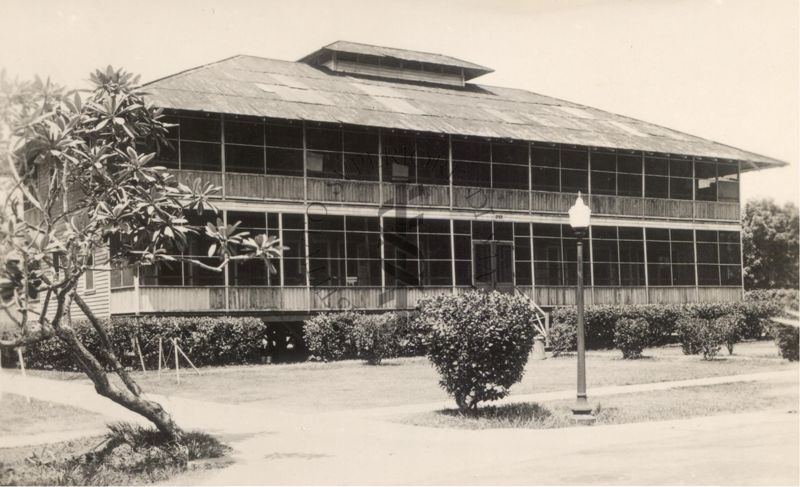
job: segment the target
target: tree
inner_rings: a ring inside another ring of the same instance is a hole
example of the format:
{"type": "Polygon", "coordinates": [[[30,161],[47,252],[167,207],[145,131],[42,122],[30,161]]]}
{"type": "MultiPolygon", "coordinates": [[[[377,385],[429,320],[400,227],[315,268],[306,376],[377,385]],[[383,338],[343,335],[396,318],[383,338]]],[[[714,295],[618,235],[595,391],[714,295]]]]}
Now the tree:
{"type": "Polygon", "coordinates": [[[252,236],[237,229],[238,224],[224,226],[219,219],[202,227],[189,225],[186,213],[217,210],[209,200],[220,189],[196,179],[191,187],[180,183],[169,171],[153,162],[159,150],[165,146],[169,125],[161,121],[162,111],[146,101],[133,74],[111,68],[90,74],[93,89],[84,100],[78,92],[69,92],[48,82],[11,82],[0,74],[0,136],[13,183],[0,212],[0,306],[17,325],[15,336],[0,341],[0,348],[14,348],[55,336],[66,347],[100,394],[150,420],[166,437],[180,442],[183,432],[160,404],[142,397],[142,390],[117,359],[104,326],[83,299],[77,283],[87,271],[119,269],[168,261],[183,261],[219,272],[232,260],[262,259],[273,273],[271,262],[283,250],[276,238],[265,235],[252,236]],[[100,352],[92,354],[74,331],[71,308],[74,303],[100,338],[100,352]],[[208,255],[217,257],[218,266],[180,255],[193,234],[212,240],[208,255]],[[123,385],[112,382],[110,372],[116,374],[123,385]],[[107,262],[94,262],[99,255],[108,255],[107,262]]]}
{"type": "Polygon", "coordinates": [[[743,244],[745,285],[748,289],[771,288],[797,288],[799,283],[798,278],[798,248],[800,244],[798,220],[798,207],[792,203],[786,203],[782,208],[769,199],[748,201],[745,207],[743,221],[743,244]]]}

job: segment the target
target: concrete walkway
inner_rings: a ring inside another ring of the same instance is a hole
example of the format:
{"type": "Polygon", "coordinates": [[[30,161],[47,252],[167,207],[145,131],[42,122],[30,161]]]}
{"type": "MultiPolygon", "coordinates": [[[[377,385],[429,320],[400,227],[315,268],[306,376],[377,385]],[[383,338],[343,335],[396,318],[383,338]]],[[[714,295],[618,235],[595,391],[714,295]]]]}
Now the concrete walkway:
{"type": "MultiPolygon", "coordinates": [[[[424,428],[393,423],[380,419],[385,415],[438,409],[452,404],[418,405],[324,414],[295,414],[242,405],[219,404],[174,397],[156,397],[187,429],[198,428],[220,435],[235,448],[235,464],[222,470],[192,472],[173,481],[179,484],[367,484],[440,484],[473,483],[513,484],[658,483],[683,484],[797,484],[799,451],[798,415],[780,411],[717,416],[662,422],[545,430],[500,429],[480,431],[424,428]]],[[[80,407],[118,419],[139,420],[118,405],[98,396],[90,385],[5,374],[0,375],[1,390],[80,407]]],[[[796,381],[796,372],[787,371],[591,389],[591,396],[747,381],[796,381]]],[[[539,401],[572,397],[573,391],[558,392],[511,397],[508,401],[539,401]]]]}

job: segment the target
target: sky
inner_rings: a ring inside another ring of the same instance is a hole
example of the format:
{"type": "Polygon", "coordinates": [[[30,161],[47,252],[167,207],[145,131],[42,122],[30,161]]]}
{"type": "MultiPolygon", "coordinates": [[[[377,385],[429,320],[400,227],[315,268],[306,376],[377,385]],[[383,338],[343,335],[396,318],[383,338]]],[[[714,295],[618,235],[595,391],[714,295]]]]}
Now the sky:
{"type": "Polygon", "coordinates": [[[9,75],[27,78],[37,74],[74,88],[85,86],[89,71],[109,64],[140,73],[145,82],[239,53],[293,61],[337,39],[446,54],[495,69],[475,82],[526,89],[651,122],[785,161],[790,166],[742,175],[742,199],[770,197],[781,203],[798,200],[798,165],[800,161],[800,59],[797,0],[446,0],[313,0],[309,1],[201,0],[181,1],[145,0],[118,2],[94,0],[3,0],[0,7],[0,65],[9,75]]]}

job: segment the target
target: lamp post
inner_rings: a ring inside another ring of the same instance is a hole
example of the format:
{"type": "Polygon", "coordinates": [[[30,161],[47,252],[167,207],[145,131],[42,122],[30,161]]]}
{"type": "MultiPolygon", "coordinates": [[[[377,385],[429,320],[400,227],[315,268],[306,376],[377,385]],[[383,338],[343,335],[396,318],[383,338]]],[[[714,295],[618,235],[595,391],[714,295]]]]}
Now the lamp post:
{"type": "Polygon", "coordinates": [[[583,239],[586,235],[590,225],[591,212],[589,207],[585,205],[579,192],[575,203],[569,210],[569,222],[577,238],[577,292],[576,296],[577,314],[577,398],[576,403],[572,410],[576,420],[593,420],[591,413],[592,409],[587,400],[586,387],[585,356],[584,303],[583,276],[583,239]]]}

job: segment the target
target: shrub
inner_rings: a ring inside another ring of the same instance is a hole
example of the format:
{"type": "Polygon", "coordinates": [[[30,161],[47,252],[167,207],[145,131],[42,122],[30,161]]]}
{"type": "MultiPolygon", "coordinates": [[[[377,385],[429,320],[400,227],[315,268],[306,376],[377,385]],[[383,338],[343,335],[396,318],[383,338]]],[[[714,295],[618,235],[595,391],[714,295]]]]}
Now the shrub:
{"type": "Polygon", "coordinates": [[[702,353],[704,360],[711,360],[716,356],[725,340],[724,334],[715,321],[702,318],[690,317],[684,317],[679,320],[677,324],[677,331],[681,341],[683,353],[689,355],[702,353]]]}
{"type": "Polygon", "coordinates": [[[755,301],[762,302],[768,301],[773,303],[782,308],[788,307],[794,309],[800,308],[800,290],[796,289],[758,289],[745,292],[745,302],[751,302],[755,301]]]}
{"type": "Polygon", "coordinates": [[[775,342],[779,349],[782,358],[792,361],[798,361],[800,357],[798,357],[800,345],[800,329],[794,326],[779,324],[774,324],[772,330],[775,342]]]}
{"type": "Polygon", "coordinates": [[[550,326],[549,342],[552,355],[555,357],[577,350],[577,327],[576,323],[565,321],[556,321],[550,326]]]}
{"type": "Polygon", "coordinates": [[[431,328],[428,356],[441,376],[440,385],[454,397],[460,410],[476,409],[479,402],[499,399],[507,395],[511,386],[522,378],[524,368],[532,348],[535,329],[533,325],[534,313],[526,298],[495,292],[470,291],[456,295],[443,295],[421,301],[418,306],[420,316],[431,328]]]}
{"type": "Polygon", "coordinates": [[[724,339],[724,343],[730,355],[732,355],[735,344],[739,343],[743,338],[743,334],[745,321],[743,315],[737,312],[734,312],[729,314],[723,315],[717,318],[713,321],[712,326],[718,328],[724,339]]]}
{"type": "Polygon", "coordinates": [[[427,322],[421,319],[419,313],[415,312],[395,312],[397,325],[395,331],[397,347],[397,355],[406,357],[426,355],[431,327],[427,322]]]}
{"type": "MultiPolygon", "coordinates": [[[[148,316],[138,318],[132,317],[114,318],[110,320],[103,320],[116,355],[125,367],[140,368],[140,361],[133,344],[138,339],[146,366],[152,368],[158,367],[158,338],[162,340],[164,353],[170,353],[172,338],[178,339],[181,348],[197,366],[258,363],[265,352],[262,341],[267,335],[268,326],[260,319],[252,317],[162,317],[148,316]]],[[[26,347],[24,355],[26,366],[31,368],[65,370],[79,370],[65,346],[55,337],[26,347]]],[[[97,353],[99,349],[99,338],[93,327],[86,321],[72,323],[76,333],[91,352],[97,353]]]]}
{"type": "Polygon", "coordinates": [[[643,349],[648,346],[651,340],[649,326],[646,320],[642,318],[621,318],[616,325],[614,340],[615,345],[622,353],[624,359],[637,359],[641,357],[643,349]]]}
{"type": "Polygon", "coordinates": [[[383,314],[361,315],[357,316],[351,329],[352,340],[355,345],[358,357],[373,365],[379,365],[383,359],[394,356],[397,349],[397,340],[396,331],[398,324],[398,313],[384,313],[383,314]]]}
{"type": "Polygon", "coordinates": [[[312,357],[325,361],[330,361],[357,358],[357,352],[356,345],[353,338],[353,328],[356,321],[362,314],[351,311],[345,311],[334,313],[321,313],[304,322],[304,339],[312,357]]]}
{"type": "Polygon", "coordinates": [[[779,301],[767,299],[758,301],[746,301],[734,304],[733,307],[737,313],[741,314],[743,320],[741,333],[743,338],[755,339],[759,338],[770,330],[771,317],[778,316],[781,312],[783,308],[779,301]]]}

